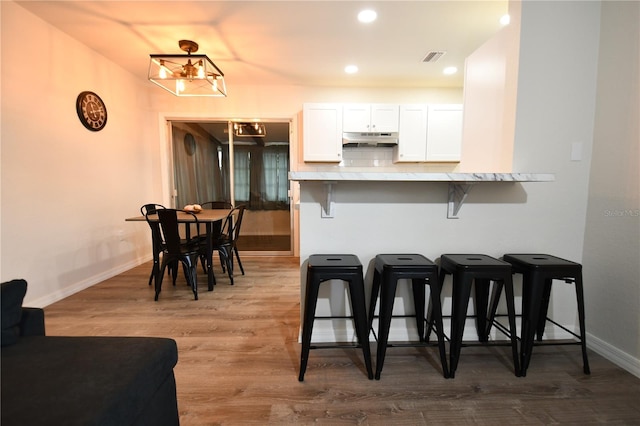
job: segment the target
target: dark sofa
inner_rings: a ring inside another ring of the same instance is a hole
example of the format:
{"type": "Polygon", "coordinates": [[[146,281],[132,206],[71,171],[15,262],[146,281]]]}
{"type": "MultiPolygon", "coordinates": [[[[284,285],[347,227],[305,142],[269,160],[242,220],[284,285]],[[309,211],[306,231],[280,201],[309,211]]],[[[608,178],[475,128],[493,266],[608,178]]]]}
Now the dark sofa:
{"type": "Polygon", "coordinates": [[[28,285],[24,279],[1,283],[2,327],[1,371],[1,426],[76,425],[147,425],[160,426],[179,425],[175,380],[173,370],[177,362],[177,346],[174,340],[166,338],[138,337],[73,337],[45,336],[44,310],[36,308],[22,308],[22,301],[28,285]]]}

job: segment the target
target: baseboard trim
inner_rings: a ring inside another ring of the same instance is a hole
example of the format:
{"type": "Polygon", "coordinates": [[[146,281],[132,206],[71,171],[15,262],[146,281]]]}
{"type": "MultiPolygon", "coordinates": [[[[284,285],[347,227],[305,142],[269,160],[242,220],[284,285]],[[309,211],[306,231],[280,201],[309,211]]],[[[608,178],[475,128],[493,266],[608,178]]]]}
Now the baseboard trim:
{"type": "Polygon", "coordinates": [[[54,303],[97,284],[131,269],[151,260],[151,257],[135,259],[81,281],[65,287],[38,299],[31,300],[26,304],[31,307],[43,308],[54,303]]]}
{"type": "Polygon", "coordinates": [[[587,347],[613,363],[637,377],[640,378],[640,360],[627,353],[592,335],[587,332],[587,347]]]}

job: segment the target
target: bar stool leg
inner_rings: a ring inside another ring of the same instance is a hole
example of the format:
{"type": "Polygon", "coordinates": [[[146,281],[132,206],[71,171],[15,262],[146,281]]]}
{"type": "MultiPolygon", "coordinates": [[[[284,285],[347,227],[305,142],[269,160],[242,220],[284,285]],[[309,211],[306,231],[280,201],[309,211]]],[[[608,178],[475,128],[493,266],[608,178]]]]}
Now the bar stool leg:
{"type": "Polygon", "coordinates": [[[424,342],[424,335],[425,327],[424,329],[425,313],[425,298],[426,290],[425,292],[426,279],[412,279],[412,286],[414,302],[414,308],[416,316],[416,324],[420,342],[424,342]]]}
{"type": "Polygon", "coordinates": [[[486,327],[486,334],[488,338],[492,327],[494,323],[500,296],[501,295],[503,286],[504,286],[502,281],[496,281],[494,284],[491,295],[491,305],[489,309],[488,317],[486,327]]]}
{"type": "MultiPolygon", "coordinates": [[[[429,320],[429,324],[433,324],[435,321],[435,325],[437,336],[441,363],[443,370],[443,374],[445,378],[449,378],[450,376],[446,355],[444,336],[444,330],[442,318],[441,297],[441,289],[439,281],[434,280],[430,287],[431,289],[429,308],[430,312],[429,320]]],[[[428,341],[426,337],[424,341],[428,341]]]]}
{"type": "Polygon", "coordinates": [[[319,291],[319,282],[313,282],[308,277],[307,281],[304,314],[304,318],[302,340],[301,359],[299,377],[299,381],[303,381],[307,365],[311,343],[312,332],[316,308],[316,304],[319,291]]]}
{"type": "Polygon", "coordinates": [[[474,307],[476,318],[476,328],[478,336],[480,342],[488,342],[487,327],[487,308],[489,295],[490,279],[482,279],[476,278],[474,284],[475,288],[474,307]]]}
{"type": "Polygon", "coordinates": [[[351,305],[356,332],[359,343],[362,348],[369,380],[373,379],[373,375],[371,357],[369,342],[369,333],[368,322],[366,312],[364,288],[364,283],[361,276],[358,278],[352,279],[349,283],[351,298],[351,305]]]}
{"type": "Polygon", "coordinates": [[[377,270],[374,269],[374,273],[373,278],[371,295],[370,300],[368,322],[369,330],[372,330],[372,326],[375,315],[375,310],[380,289],[380,283],[381,277],[377,270]]]}
{"type": "Polygon", "coordinates": [[[550,301],[551,290],[552,284],[553,279],[544,279],[544,290],[541,301],[539,319],[536,331],[536,337],[538,341],[542,341],[545,329],[548,310],[548,306],[550,301]]]}
{"type": "Polygon", "coordinates": [[[376,358],[376,366],[375,379],[379,380],[384,363],[388,340],[390,325],[392,318],[392,312],[395,294],[397,286],[397,280],[385,278],[385,284],[382,288],[380,296],[380,301],[378,334],[378,342],[376,358]]]}
{"type": "MultiPolygon", "coordinates": [[[[435,313],[434,310],[434,303],[435,295],[431,293],[428,303],[427,311],[426,316],[427,322],[427,326],[423,340],[428,343],[430,340],[430,336],[433,329],[433,322],[432,318],[435,313]]],[[[441,305],[441,300],[438,300],[440,303],[441,305]]]]}
{"type": "Polygon", "coordinates": [[[471,290],[472,278],[462,277],[463,274],[453,274],[452,306],[451,329],[450,358],[449,369],[449,377],[454,379],[460,355],[466,317],[471,290]]]}
{"type": "MultiPolygon", "coordinates": [[[[435,298],[436,294],[431,294],[429,299],[426,318],[427,320],[427,326],[424,338],[424,341],[428,343],[430,340],[431,331],[434,329],[433,316],[437,313],[433,311],[435,307],[434,300],[437,300],[438,305],[440,308],[440,319],[442,319],[442,308],[441,291],[444,285],[445,276],[446,276],[445,272],[442,269],[438,275],[437,290],[438,290],[437,299],[435,298]]],[[[444,328],[442,328],[442,333],[444,337],[444,328]]],[[[432,292],[435,286],[431,286],[432,292]]]]}
{"type": "Polygon", "coordinates": [[[511,341],[514,364],[515,374],[518,378],[521,376],[519,355],[518,350],[516,322],[515,321],[516,316],[515,309],[514,298],[513,281],[511,280],[510,285],[505,285],[504,281],[495,281],[491,297],[491,305],[489,309],[489,316],[487,320],[486,331],[487,336],[488,336],[493,325],[502,289],[505,288],[505,295],[507,306],[509,326],[509,337],[511,341]]]}
{"type": "Polygon", "coordinates": [[[544,286],[535,284],[543,282],[538,276],[538,272],[523,275],[523,285],[525,289],[523,300],[523,309],[521,339],[521,376],[525,377],[530,362],[535,334],[538,327],[539,321],[540,311],[539,307],[543,298],[544,286]]]}
{"type": "Polygon", "coordinates": [[[516,317],[514,301],[514,291],[513,287],[512,276],[508,275],[502,283],[505,289],[507,308],[509,327],[509,334],[511,342],[512,352],[512,356],[514,364],[514,371],[516,376],[520,378],[521,374],[519,359],[517,338],[516,331],[516,317]]]}
{"type": "Polygon", "coordinates": [[[575,284],[579,322],[580,333],[581,343],[583,362],[583,372],[586,374],[590,374],[590,368],[587,355],[586,337],[585,314],[583,288],[582,275],[580,274],[575,277],[575,284]]]}

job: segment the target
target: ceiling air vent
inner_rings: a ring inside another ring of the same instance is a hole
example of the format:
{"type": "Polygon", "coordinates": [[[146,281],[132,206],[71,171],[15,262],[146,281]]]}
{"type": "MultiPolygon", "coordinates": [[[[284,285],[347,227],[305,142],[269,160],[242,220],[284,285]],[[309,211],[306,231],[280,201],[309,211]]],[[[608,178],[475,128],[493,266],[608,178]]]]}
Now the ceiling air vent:
{"type": "Polygon", "coordinates": [[[447,52],[445,51],[429,51],[425,57],[424,56],[423,62],[428,63],[432,63],[437,61],[447,52]]]}

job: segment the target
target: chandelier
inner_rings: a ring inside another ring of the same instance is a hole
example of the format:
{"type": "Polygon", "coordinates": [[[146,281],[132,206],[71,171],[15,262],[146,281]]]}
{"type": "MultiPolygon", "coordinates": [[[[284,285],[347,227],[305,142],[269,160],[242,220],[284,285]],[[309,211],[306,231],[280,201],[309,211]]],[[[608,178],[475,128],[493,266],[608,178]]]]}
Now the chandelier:
{"type": "Polygon", "coordinates": [[[177,96],[227,96],[223,72],[204,54],[192,54],[198,51],[198,44],[189,40],[179,40],[179,47],[187,54],[151,54],[149,68],[148,79],[159,86],[177,96]]]}
{"type": "Polygon", "coordinates": [[[264,124],[259,122],[245,123],[237,122],[233,124],[234,136],[239,137],[266,137],[266,128],[264,124]]]}

